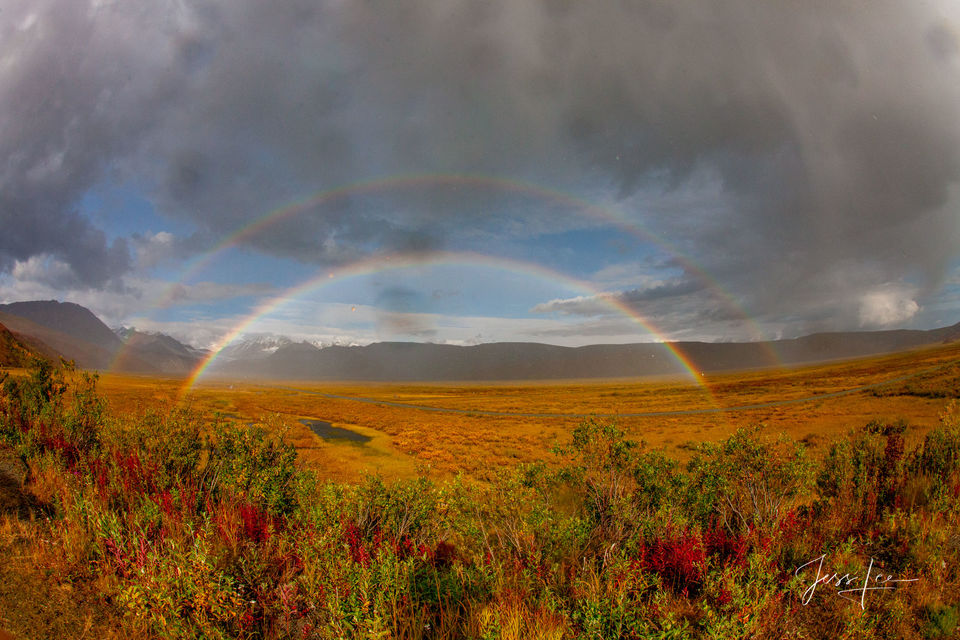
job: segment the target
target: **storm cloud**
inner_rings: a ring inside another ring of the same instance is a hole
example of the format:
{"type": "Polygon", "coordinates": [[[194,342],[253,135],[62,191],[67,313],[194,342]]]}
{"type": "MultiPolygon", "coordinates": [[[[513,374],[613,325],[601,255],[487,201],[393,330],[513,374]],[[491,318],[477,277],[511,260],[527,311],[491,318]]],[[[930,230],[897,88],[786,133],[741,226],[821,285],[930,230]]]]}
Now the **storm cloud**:
{"type": "MultiPolygon", "coordinates": [[[[960,52],[956,6],[950,3],[856,2],[651,1],[415,0],[392,2],[189,0],[142,2],[13,0],[0,14],[0,271],[43,255],[70,267],[78,280],[96,288],[135,267],[126,239],[109,237],[78,211],[84,195],[102,184],[136,182],[163,215],[189,223],[212,238],[228,234],[279,208],[342,185],[398,174],[468,174],[506,177],[615,201],[630,223],[654,230],[688,255],[753,317],[796,318],[812,327],[908,320],[926,296],[940,288],[959,247],[960,52]],[[690,193],[708,194],[710,203],[690,206],[690,193]]],[[[486,250],[492,237],[520,238],[597,224],[571,213],[428,183],[414,189],[357,192],[322,202],[246,241],[263,252],[318,264],[337,264],[382,251],[427,252],[442,246],[486,250]]],[[[662,293],[698,295],[698,287],[662,293]]]]}

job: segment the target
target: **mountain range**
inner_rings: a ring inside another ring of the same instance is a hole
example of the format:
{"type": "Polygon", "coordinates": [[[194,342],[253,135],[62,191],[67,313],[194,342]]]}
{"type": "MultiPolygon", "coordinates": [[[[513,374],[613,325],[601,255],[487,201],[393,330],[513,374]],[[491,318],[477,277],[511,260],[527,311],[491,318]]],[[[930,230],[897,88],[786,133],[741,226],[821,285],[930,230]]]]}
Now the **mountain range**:
{"type": "Polygon", "coordinates": [[[385,342],[353,347],[332,346],[321,348],[305,343],[290,343],[255,361],[233,360],[215,361],[210,371],[253,378],[378,381],[415,381],[448,380],[474,381],[600,378],[677,375],[685,373],[688,366],[702,373],[794,365],[881,354],[957,340],[960,336],[959,325],[928,331],[899,330],[891,331],[822,333],[791,340],[745,343],[676,342],[669,345],[650,343],[566,347],[534,343],[494,343],[465,346],[417,343],[385,342]],[[671,350],[680,352],[688,365],[681,363],[671,350]]]}
{"type": "MultiPolygon", "coordinates": [[[[703,342],[647,343],[566,347],[534,343],[493,343],[465,346],[419,343],[385,342],[361,346],[323,345],[296,341],[283,336],[254,336],[236,341],[222,351],[209,370],[217,374],[252,378],[377,381],[478,380],[516,380],[642,376],[682,374],[688,367],[704,372],[759,368],[817,362],[880,354],[960,340],[960,323],[935,330],[901,330],[819,333],[795,339],[744,343],[709,343],[703,342]],[[682,352],[686,365],[670,352],[682,352]]],[[[207,356],[207,352],[182,343],[169,336],[126,328],[112,330],[87,308],[70,302],[34,301],[0,305],[0,366],[20,366],[29,355],[70,359],[82,368],[158,374],[187,375],[207,356]]]]}

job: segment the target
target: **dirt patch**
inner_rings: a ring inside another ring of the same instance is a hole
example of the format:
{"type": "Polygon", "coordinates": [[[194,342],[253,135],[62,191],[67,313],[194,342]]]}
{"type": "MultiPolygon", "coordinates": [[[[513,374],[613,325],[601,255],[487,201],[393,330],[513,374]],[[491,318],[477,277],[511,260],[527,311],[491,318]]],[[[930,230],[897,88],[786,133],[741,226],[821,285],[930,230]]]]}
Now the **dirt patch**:
{"type": "Polygon", "coordinates": [[[25,467],[13,451],[8,448],[0,448],[0,515],[7,514],[14,514],[19,518],[27,520],[30,516],[30,512],[38,507],[36,503],[32,498],[23,488],[23,483],[25,476],[25,467]]]}
{"type": "Polygon", "coordinates": [[[27,563],[21,554],[25,545],[21,544],[0,546],[0,640],[7,638],[109,638],[120,637],[110,623],[111,612],[99,602],[97,596],[81,585],[76,586],[60,582],[27,563]]]}
{"type": "Polygon", "coordinates": [[[45,517],[43,510],[23,484],[24,467],[11,449],[0,449],[0,640],[35,638],[112,638],[121,637],[116,628],[117,613],[90,585],[59,580],[57,576],[39,566],[33,561],[34,541],[42,533],[45,517]]]}

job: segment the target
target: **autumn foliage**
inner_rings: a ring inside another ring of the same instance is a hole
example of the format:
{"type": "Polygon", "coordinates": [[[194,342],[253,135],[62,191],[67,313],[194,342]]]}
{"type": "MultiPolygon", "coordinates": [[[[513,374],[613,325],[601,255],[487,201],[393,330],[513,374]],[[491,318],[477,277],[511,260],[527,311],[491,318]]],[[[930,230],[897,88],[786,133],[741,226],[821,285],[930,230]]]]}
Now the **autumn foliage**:
{"type": "Polygon", "coordinates": [[[43,516],[19,524],[33,532],[36,557],[64,581],[96,584],[116,611],[117,626],[132,636],[180,638],[585,638],[948,637],[956,631],[960,574],[960,410],[954,405],[920,445],[907,448],[898,422],[875,421],[833,444],[824,459],[811,459],[802,445],[758,427],[744,428],[720,443],[700,445],[682,465],[600,421],[584,421],[548,461],[518,466],[489,484],[461,479],[440,483],[423,478],[389,484],[374,476],[359,484],[330,483],[299,467],[295,451],[275,432],[224,422],[209,430],[198,416],[182,411],[109,416],[89,375],[68,386],[64,372],[40,365],[29,378],[6,379],[0,399],[0,441],[25,464],[27,484],[43,516]],[[872,591],[863,608],[824,582],[806,605],[802,596],[815,576],[797,569],[822,554],[838,573],[853,574],[872,562],[886,574],[917,580],[886,591],[872,591]]]}

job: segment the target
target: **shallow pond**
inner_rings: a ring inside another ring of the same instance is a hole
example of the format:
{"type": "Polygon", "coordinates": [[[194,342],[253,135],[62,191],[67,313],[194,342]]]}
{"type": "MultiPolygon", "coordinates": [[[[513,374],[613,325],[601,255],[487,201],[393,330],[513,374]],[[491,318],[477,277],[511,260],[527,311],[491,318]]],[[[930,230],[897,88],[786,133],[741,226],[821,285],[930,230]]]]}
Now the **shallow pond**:
{"type": "Polygon", "coordinates": [[[314,433],[320,437],[325,439],[336,440],[345,440],[360,443],[366,443],[372,439],[369,437],[347,429],[332,426],[329,422],[312,419],[301,419],[300,423],[307,427],[314,433]]]}

